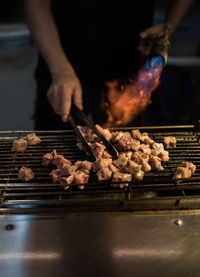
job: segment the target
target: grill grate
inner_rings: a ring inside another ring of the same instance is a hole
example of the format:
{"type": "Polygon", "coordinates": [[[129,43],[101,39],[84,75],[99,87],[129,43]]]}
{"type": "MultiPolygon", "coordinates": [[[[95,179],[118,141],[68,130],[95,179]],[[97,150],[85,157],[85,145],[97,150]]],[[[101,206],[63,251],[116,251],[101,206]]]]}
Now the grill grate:
{"type": "MultiPolygon", "coordinates": [[[[0,195],[1,199],[0,204],[1,211],[8,211],[24,208],[28,210],[47,208],[49,210],[64,206],[71,210],[91,208],[99,210],[121,210],[179,208],[192,208],[200,207],[200,146],[199,139],[194,126],[188,126],[150,127],[139,128],[142,132],[147,131],[150,137],[157,142],[162,142],[164,136],[175,136],[177,139],[177,149],[169,149],[170,157],[169,162],[162,163],[165,170],[160,172],[152,172],[146,173],[143,181],[129,182],[129,187],[122,189],[115,189],[110,187],[110,182],[99,183],[93,173],[90,178],[89,182],[83,191],[79,190],[76,185],[71,185],[70,190],[64,190],[63,185],[56,184],[52,184],[49,175],[51,168],[46,168],[41,165],[43,155],[56,149],[58,153],[63,155],[72,162],[89,159],[86,154],[78,150],[76,146],[75,134],[72,130],[64,131],[38,131],[37,133],[42,140],[41,144],[36,146],[29,146],[27,150],[22,153],[12,153],[10,150],[14,139],[26,136],[29,131],[0,132],[0,195]],[[198,167],[192,178],[184,180],[178,185],[173,182],[172,177],[177,166],[184,161],[192,162],[198,167]],[[26,166],[32,168],[35,174],[35,178],[29,183],[18,180],[18,171],[21,166],[26,166]]],[[[129,131],[134,128],[116,128],[117,131],[129,131]]]]}

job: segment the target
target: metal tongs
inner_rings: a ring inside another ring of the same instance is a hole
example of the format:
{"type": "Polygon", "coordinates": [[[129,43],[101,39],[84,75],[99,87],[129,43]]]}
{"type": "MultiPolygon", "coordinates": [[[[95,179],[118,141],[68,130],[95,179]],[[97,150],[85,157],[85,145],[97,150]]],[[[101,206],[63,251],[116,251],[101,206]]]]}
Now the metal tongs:
{"type": "Polygon", "coordinates": [[[97,159],[93,152],[88,143],[84,137],[81,133],[71,114],[72,113],[73,113],[81,119],[86,125],[88,127],[93,131],[104,144],[112,157],[114,158],[112,159],[117,159],[118,157],[118,152],[112,144],[100,133],[96,127],[86,116],[83,111],[82,111],[77,107],[73,104],[72,103],[71,110],[71,111],[68,117],[68,120],[75,132],[75,133],[80,139],[88,153],[91,155],[93,160],[97,160],[97,159]]]}

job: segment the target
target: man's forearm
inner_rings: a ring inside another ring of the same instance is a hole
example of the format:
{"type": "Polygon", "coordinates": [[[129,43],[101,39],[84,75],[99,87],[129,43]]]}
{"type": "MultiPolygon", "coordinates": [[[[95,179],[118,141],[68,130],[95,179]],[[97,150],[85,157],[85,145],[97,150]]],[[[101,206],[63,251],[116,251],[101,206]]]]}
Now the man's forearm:
{"type": "Polygon", "coordinates": [[[50,0],[24,0],[25,10],[25,14],[27,23],[32,34],[32,36],[40,52],[48,65],[49,68],[52,75],[56,74],[58,71],[67,70],[73,70],[73,69],[66,56],[62,48],[58,32],[51,12],[51,7],[50,0]]]}
{"type": "Polygon", "coordinates": [[[169,37],[171,37],[179,25],[181,21],[184,16],[188,11],[195,0],[172,0],[170,5],[166,19],[166,23],[169,24],[170,28],[169,33],[169,37]]]}

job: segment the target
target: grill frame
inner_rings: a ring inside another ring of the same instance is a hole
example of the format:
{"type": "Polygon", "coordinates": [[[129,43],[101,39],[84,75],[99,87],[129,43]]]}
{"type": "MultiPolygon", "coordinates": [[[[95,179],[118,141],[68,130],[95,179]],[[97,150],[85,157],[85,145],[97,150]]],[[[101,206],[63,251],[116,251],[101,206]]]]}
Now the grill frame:
{"type": "MultiPolygon", "coordinates": [[[[67,158],[73,162],[78,159],[88,159],[85,153],[80,152],[75,145],[75,134],[73,130],[50,131],[39,131],[35,132],[42,138],[42,143],[37,146],[29,146],[27,150],[23,153],[13,153],[10,151],[13,139],[25,136],[34,131],[0,131],[0,212],[9,213],[43,211],[54,212],[58,210],[71,211],[120,211],[178,209],[195,209],[200,207],[200,157],[199,122],[195,125],[135,127],[117,128],[113,128],[112,131],[130,131],[133,129],[137,129],[148,132],[150,137],[159,143],[164,136],[176,136],[177,140],[177,148],[170,150],[170,161],[164,164],[165,172],[148,172],[142,182],[129,182],[129,187],[122,189],[118,189],[110,188],[110,182],[105,182],[101,184],[95,181],[93,177],[83,191],[71,188],[65,191],[62,184],[51,184],[50,179],[47,179],[47,173],[50,173],[51,169],[42,167],[39,163],[39,155],[42,161],[42,156],[54,149],[57,149],[59,154],[63,154],[67,158]],[[171,179],[173,173],[178,165],[185,160],[194,162],[198,167],[193,177],[186,180],[177,185],[171,179]],[[21,165],[30,166],[33,170],[36,177],[32,183],[24,183],[17,180],[16,173],[21,165]],[[2,174],[3,170],[11,177],[5,178],[2,174]],[[9,158],[10,164],[4,162],[5,155],[9,158]],[[34,170],[35,166],[40,166],[38,173],[34,170]],[[179,155],[184,153],[184,157],[179,155]],[[27,162],[22,163],[22,160],[27,162]]],[[[75,184],[70,187],[79,186],[75,184]]]]}

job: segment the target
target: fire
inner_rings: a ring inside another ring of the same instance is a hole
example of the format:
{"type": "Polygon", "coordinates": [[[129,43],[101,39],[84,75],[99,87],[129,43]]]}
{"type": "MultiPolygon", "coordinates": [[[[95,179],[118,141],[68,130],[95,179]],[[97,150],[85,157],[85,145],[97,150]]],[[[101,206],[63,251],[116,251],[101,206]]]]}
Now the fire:
{"type": "Polygon", "coordinates": [[[164,64],[162,57],[154,57],[149,59],[142,69],[138,73],[137,78],[129,82],[129,84],[122,88],[118,88],[118,81],[106,82],[106,85],[108,89],[106,96],[107,99],[103,103],[102,107],[106,112],[108,116],[107,122],[105,123],[104,127],[112,127],[117,126],[126,125],[136,116],[145,109],[147,105],[151,103],[151,93],[159,86],[160,78],[164,64]]]}

